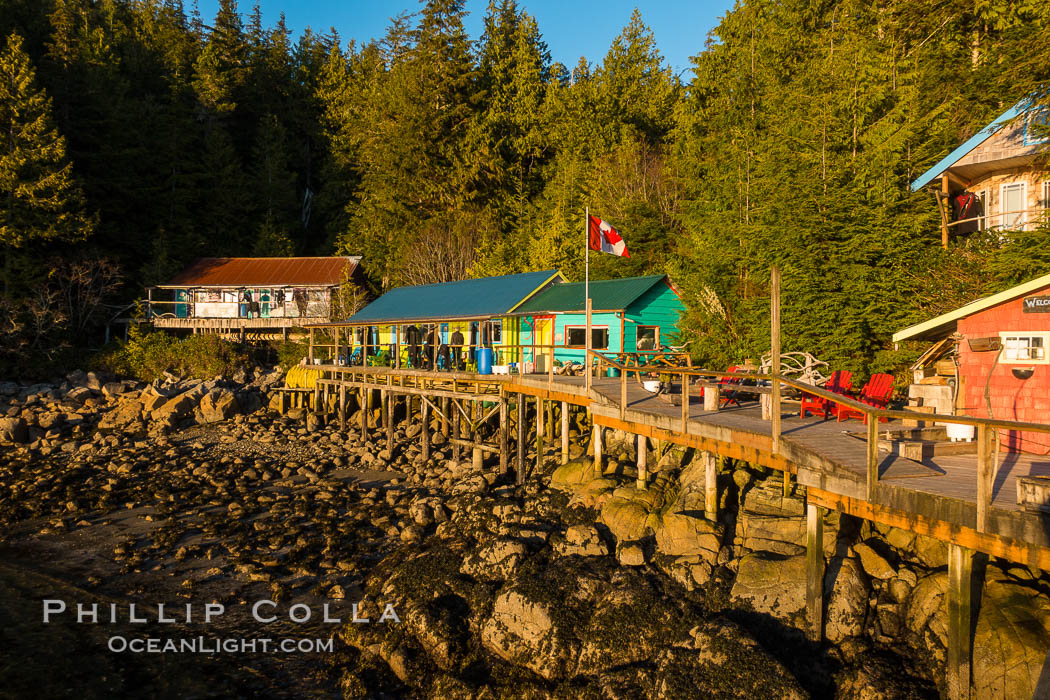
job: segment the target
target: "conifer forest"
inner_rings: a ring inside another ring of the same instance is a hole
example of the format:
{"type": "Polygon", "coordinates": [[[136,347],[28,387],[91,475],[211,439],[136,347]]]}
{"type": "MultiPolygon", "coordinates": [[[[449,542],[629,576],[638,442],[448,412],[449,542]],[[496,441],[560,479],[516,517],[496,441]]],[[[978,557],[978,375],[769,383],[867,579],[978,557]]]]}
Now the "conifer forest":
{"type": "Polygon", "coordinates": [[[1050,3],[1033,0],[740,0],[707,37],[697,35],[691,73],[673,74],[638,10],[599,62],[554,63],[537,22],[514,0],[491,0],[478,41],[465,32],[463,0],[430,0],[390,21],[385,37],[362,46],[318,27],[295,36],[281,17],[264,17],[256,4],[224,0],[214,18],[179,0],[3,0],[0,7],[0,237],[3,258],[0,312],[0,365],[11,368],[101,346],[103,322],[198,256],[360,255],[374,293],[401,285],[555,268],[582,279],[584,207],[618,227],[633,257],[593,256],[592,275],[599,278],[667,272],[689,306],[680,337],[701,364],[715,368],[769,348],[769,269],[782,268],[784,350],[806,350],[838,366],[869,372],[898,368],[915,350],[892,350],[893,331],[1050,270],[1046,229],[966,238],[941,249],[937,203],[928,191],[910,192],[909,183],[1019,99],[1032,95],[1045,102],[1050,78],[1050,3]]]}

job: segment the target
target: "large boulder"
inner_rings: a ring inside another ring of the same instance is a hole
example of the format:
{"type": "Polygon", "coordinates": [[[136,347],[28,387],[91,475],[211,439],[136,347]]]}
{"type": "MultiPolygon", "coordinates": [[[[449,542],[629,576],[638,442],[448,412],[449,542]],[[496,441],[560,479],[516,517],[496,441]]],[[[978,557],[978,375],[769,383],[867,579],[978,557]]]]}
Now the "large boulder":
{"type": "Polygon", "coordinates": [[[655,534],[657,552],[671,556],[708,555],[716,556],[721,546],[720,535],[720,528],[706,519],[682,513],[667,513],[660,518],[655,534]]]}
{"type": "Polygon", "coordinates": [[[784,556],[768,552],[753,552],[740,559],[737,575],[730,594],[733,600],[750,603],[757,612],[770,614],[780,619],[787,619],[806,609],[806,556],[784,556]]]}
{"type": "Polygon", "coordinates": [[[0,419],[0,442],[13,443],[26,443],[28,436],[26,421],[20,417],[5,417],[0,419]]]}
{"type": "Polygon", "coordinates": [[[993,699],[1030,698],[1050,696],[1050,683],[1039,681],[1047,667],[1047,651],[1050,647],[1050,598],[1045,590],[1010,578],[995,566],[988,566],[974,642],[973,672],[975,697],[993,699]]]}
{"type": "Polygon", "coordinates": [[[853,558],[833,558],[829,564],[825,573],[824,589],[827,600],[827,610],[825,620],[825,635],[830,642],[837,643],[849,638],[860,637],[864,633],[870,589],[867,578],[859,562],[853,558]]]}
{"type": "Polygon", "coordinates": [[[240,406],[234,393],[225,389],[214,389],[201,399],[199,406],[203,419],[205,423],[219,422],[231,418],[240,413],[240,406]]]}
{"type": "Polygon", "coordinates": [[[492,615],[484,624],[481,634],[481,642],[486,649],[512,664],[530,669],[535,673],[548,680],[564,678],[568,673],[578,653],[578,643],[572,635],[572,628],[563,622],[559,623],[558,608],[554,601],[539,599],[518,588],[511,588],[498,596],[493,607],[492,615]]]}
{"type": "Polygon", "coordinates": [[[766,514],[744,513],[738,518],[737,527],[738,542],[743,549],[753,551],[766,551],[791,556],[804,553],[807,531],[805,518],[766,514]]]}
{"type": "Polygon", "coordinates": [[[116,406],[104,414],[98,424],[99,428],[105,430],[121,429],[141,420],[143,416],[143,404],[138,399],[133,397],[121,396],[116,406]]]}
{"type": "Polygon", "coordinates": [[[901,608],[903,622],[912,647],[922,653],[932,667],[944,666],[948,627],[947,604],[948,573],[944,571],[936,571],[920,579],[910,593],[901,608]]]}
{"type": "Polygon", "coordinates": [[[596,528],[586,525],[574,525],[567,528],[564,539],[559,539],[554,542],[554,551],[561,556],[604,556],[609,554],[609,548],[602,539],[596,528]]]}
{"type": "Polygon", "coordinates": [[[196,390],[189,390],[170,398],[159,407],[150,413],[151,419],[156,422],[170,425],[192,414],[193,410],[197,407],[200,396],[196,390]]]}
{"type": "Polygon", "coordinates": [[[550,486],[555,489],[567,492],[575,491],[581,485],[602,475],[595,473],[593,461],[590,457],[583,457],[567,463],[556,468],[551,477],[550,486]]]}
{"type": "Polygon", "coordinates": [[[637,540],[647,536],[649,529],[649,518],[651,510],[651,504],[641,499],[633,498],[629,496],[614,496],[605,503],[601,511],[601,520],[619,540],[637,540]]]}
{"type": "Polygon", "coordinates": [[[893,562],[894,556],[888,548],[878,540],[870,540],[872,541],[855,544],[853,548],[855,554],[859,557],[861,565],[866,573],[874,579],[889,580],[897,576],[897,568],[893,562]]]}

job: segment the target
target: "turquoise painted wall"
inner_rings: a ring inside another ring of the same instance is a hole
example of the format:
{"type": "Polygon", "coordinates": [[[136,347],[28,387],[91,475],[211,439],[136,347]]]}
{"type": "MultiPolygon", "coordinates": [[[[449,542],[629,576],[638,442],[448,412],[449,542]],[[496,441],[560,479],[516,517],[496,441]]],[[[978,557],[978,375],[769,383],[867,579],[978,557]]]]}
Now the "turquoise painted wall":
{"type": "MultiPolygon", "coordinates": [[[[592,313],[592,327],[606,327],[609,331],[609,343],[606,352],[620,352],[622,348],[621,329],[621,319],[616,313],[604,312],[592,313]]],[[[565,327],[570,326],[586,326],[586,313],[562,313],[555,316],[555,336],[554,341],[557,346],[565,343],[565,327]]],[[[569,349],[561,348],[556,350],[555,359],[563,362],[571,360],[583,363],[585,354],[584,349],[569,349]]]]}
{"type": "Polygon", "coordinates": [[[667,284],[659,283],[639,298],[626,310],[626,322],[624,331],[625,351],[636,351],[637,333],[637,325],[655,325],[660,327],[658,342],[661,347],[673,344],[672,336],[677,334],[680,315],[685,308],[678,296],[667,284]]]}

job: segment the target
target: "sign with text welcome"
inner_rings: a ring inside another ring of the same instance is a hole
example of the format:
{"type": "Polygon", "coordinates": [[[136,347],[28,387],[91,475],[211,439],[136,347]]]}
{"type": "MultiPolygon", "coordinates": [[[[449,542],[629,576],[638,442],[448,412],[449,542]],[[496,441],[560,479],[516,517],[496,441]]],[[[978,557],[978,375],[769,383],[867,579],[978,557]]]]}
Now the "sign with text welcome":
{"type": "Polygon", "coordinates": [[[1023,313],[1050,313],[1050,295],[1041,295],[1037,296],[1025,297],[1023,300],[1023,313]]]}

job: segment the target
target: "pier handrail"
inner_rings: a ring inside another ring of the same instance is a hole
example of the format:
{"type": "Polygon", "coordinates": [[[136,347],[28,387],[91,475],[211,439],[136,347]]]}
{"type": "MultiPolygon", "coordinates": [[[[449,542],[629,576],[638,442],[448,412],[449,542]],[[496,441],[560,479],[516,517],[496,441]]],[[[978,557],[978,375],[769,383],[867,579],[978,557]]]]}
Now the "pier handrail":
{"type": "MultiPolygon", "coordinates": [[[[621,393],[621,419],[625,418],[627,375],[633,373],[639,382],[642,374],[658,374],[678,376],[682,387],[682,432],[688,433],[689,397],[689,383],[687,377],[737,378],[778,383],[856,410],[865,415],[867,454],[867,488],[869,499],[873,498],[879,481],[878,426],[880,418],[891,418],[940,423],[951,423],[976,426],[977,432],[978,489],[976,530],[987,532],[996,465],[996,440],[991,430],[1050,433],[1050,424],[1036,423],[970,416],[920,412],[876,407],[861,402],[851,397],[835,393],[790,377],[752,372],[730,372],[688,367],[684,368],[669,367],[664,365],[630,366],[617,362],[597,351],[591,350],[597,367],[605,366],[617,369],[620,373],[621,393]]],[[[771,435],[773,453],[779,452],[780,435],[771,435]]],[[[780,410],[778,405],[771,407],[771,414],[780,410]]],[[[746,392],[748,387],[744,386],[739,389],[746,392]]]]}

